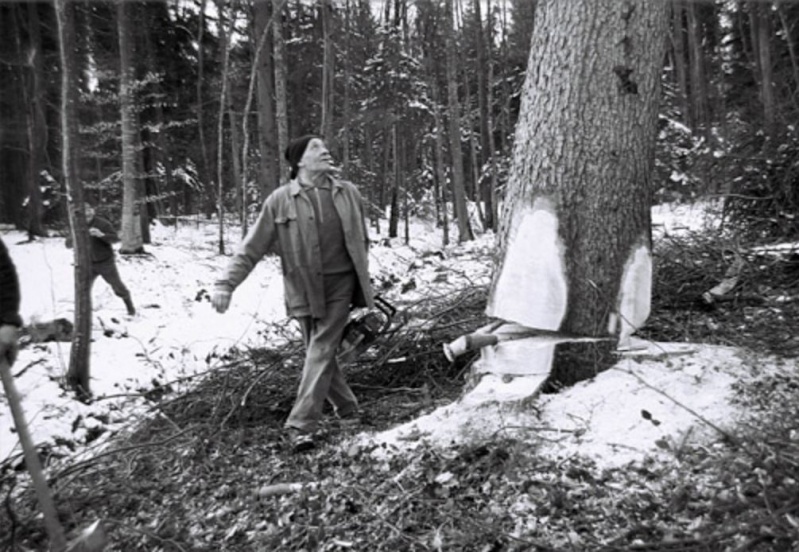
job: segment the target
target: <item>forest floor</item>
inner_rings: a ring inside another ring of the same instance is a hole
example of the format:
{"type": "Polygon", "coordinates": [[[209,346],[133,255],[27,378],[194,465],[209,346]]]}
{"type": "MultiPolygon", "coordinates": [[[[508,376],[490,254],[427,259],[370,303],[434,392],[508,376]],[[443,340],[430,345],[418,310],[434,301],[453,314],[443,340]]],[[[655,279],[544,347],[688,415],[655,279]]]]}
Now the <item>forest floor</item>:
{"type": "MultiPolygon", "coordinates": [[[[218,365],[188,392],[151,392],[151,417],[116,437],[100,454],[55,466],[49,473],[63,523],[72,531],[101,518],[113,542],[109,549],[122,551],[423,550],[513,551],[532,550],[799,550],[799,377],[795,362],[799,348],[799,257],[795,250],[766,252],[750,248],[736,288],[712,307],[700,300],[702,293],[715,286],[730,264],[728,240],[696,231],[657,240],[653,314],[640,336],[654,341],[733,346],[763,371],[734,385],[731,399],[747,416],[712,441],[664,447],[665,456],[645,455],[621,465],[608,465],[581,454],[558,458],[542,453],[540,444],[510,433],[446,446],[420,441],[407,450],[378,451],[387,445],[356,439],[364,431],[378,434],[461,398],[474,356],[467,355],[450,364],[440,353],[441,344],[483,325],[487,288],[482,280],[439,294],[432,292],[402,305],[403,319],[373,352],[349,368],[348,378],[361,401],[366,425],[356,429],[339,428],[333,419],[321,430],[319,447],[304,454],[293,454],[280,428],[292,404],[299,374],[302,350],[292,338],[272,347],[239,347],[220,356],[218,365]]],[[[8,464],[0,481],[5,504],[0,516],[0,544],[7,550],[44,550],[45,538],[31,493],[13,490],[24,481],[8,464]]]]}

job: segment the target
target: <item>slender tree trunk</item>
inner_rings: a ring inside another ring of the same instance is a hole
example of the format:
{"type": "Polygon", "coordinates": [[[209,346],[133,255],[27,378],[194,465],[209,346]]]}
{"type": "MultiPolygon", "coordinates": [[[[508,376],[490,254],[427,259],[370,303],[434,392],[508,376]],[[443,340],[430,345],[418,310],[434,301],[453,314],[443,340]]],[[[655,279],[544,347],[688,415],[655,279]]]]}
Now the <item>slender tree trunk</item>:
{"type": "Polygon", "coordinates": [[[672,12],[672,41],[671,39],[675,81],[679,97],[679,103],[684,122],[693,128],[695,124],[689,101],[688,78],[687,68],[686,64],[684,10],[683,1],[677,0],[671,4],[672,12]]]}
{"type": "Polygon", "coordinates": [[[320,7],[322,15],[324,49],[323,56],[322,93],[322,110],[321,133],[327,143],[331,143],[333,136],[333,114],[335,58],[333,46],[333,21],[332,6],[329,0],[320,0],[320,7]]]}
{"type": "Polygon", "coordinates": [[[468,214],[465,195],[465,184],[461,144],[460,121],[460,107],[457,92],[456,59],[452,0],[446,0],[447,7],[446,40],[449,132],[450,148],[453,171],[452,187],[455,210],[459,232],[458,243],[474,240],[468,214]]]}
{"type": "Polygon", "coordinates": [[[42,197],[39,183],[42,166],[42,158],[47,146],[47,129],[45,121],[44,90],[42,85],[43,77],[42,47],[39,16],[37,3],[28,3],[27,7],[30,43],[30,54],[29,58],[30,74],[30,81],[28,103],[28,146],[29,150],[27,224],[27,230],[29,237],[36,236],[47,236],[46,231],[42,223],[42,197]]]}
{"type": "Polygon", "coordinates": [[[709,125],[708,106],[708,92],[706,80],[705,57],[702,46],[703,35],[697,12],[697,6],[695,2],[690,1],[686,3],[686,10],[688,29],[688,42],[691,78],[690,82],[692,114],[693,123],[695,127],[701,129],[703,134],[707,134],[709,125]]]}
{"type": "MultiPolygon", "coordinates": [[[[139,210],[139,222],[142,244],[151,244],[150,227],[150,210],[152,206],[152,185],[150,177],[149,153],[145,150],[141,136],[141,133],[137,132],[136,139],[136,179],[139,210]]],[[[141,128],[140,120],[138,114],[135,117],[137,129],[141,128]]]]}
{"type": "MultiPolygon", "coordinates": [[[[371,145],[375,139],[375,134],[373,124],[366,124],[364,130],[364,139],[366,146],[364,154],[366,166],[369,174],[371,175],[375,174],[375,158],[373,149],[371,145]]],[[[372,226],[377,234],[380,234],[380,213],[376,212],[377,198],[377,187],[374,182],[370,182],[368,189],[368,202],[367,215],[372,226]]]]}
{"type": "Polygon", "coordinates": [[[488,157],[485,153],[485,148],[488,141],[489,128],[488,123],[488,95],[487,90],[488,86],[487,77],[489,73],[488,68],[488,57],[481,13],[481,4],[480,0],[473,0],[474,15],[476,22],[476,41],[478,68],[477,72],[478,86],[478,102],[480,118],[479,122],[481,143],[483,147],[484,154],[481,158],[481,162],[484,163],[488,161],[488,157]]]}
{"type": "MultiPolygon", "coordinates": [[[[486,123],[488,128],[487,143],[486,142],[487,151],[490,162],[490,189],[488,195],[489,203],[486,207],[487,217],[487,227],[493,230],[497,229],[498,214],[497,210],[498,202],[498,186],[495,139],[494,136],[493,99],[494,66],[493,57],[493,50],[492,46],[494,38],[491,30],[494,26],[490,22],[488,27],[487,46],[487,55],[488,59],[487,68],[488,72],[487,101],[488,106],[486,123]]],[[[487,9],[489,16],[489,22],[492,21],[491,14],[493,13],[490,0],[488,0],[487,9]]]]}
{"type": "MultiPolygon", "coordinates": [[[[196,101],[197,124],[201,155],[201,165],[199,169],[200,179],[204,186],[208,186],[207,195],[213,198],[212,171],[205,130],[205,105],[203,91],[203,86],[205,82],[205,57],[204,38],[206,23],[206,0],[200,0],[197,40],[198,48],[197,70],[196,101]]],[[[186,195],[191,196],[192,192],[189,187],[185,187],[186,195]]],[[[203,204],[208,200],[203,194],[203,204]]]]}
{"type": "Polygon", "coordinates": [[[139,253],[143,251],[143,244],[141,228],[141,206],[139,200],[139,185],[137,156],[138,134],[134,101],[133,42],[130,12],[131,4],[125,0],[117,0],[117,21],[119,40],[120,64],[120,100],[121,122],[122,162],[123,196],[120,253],[127,254],[139,253]]]}
{"type": "Polygon", "coordinates": [[[273,41],[275,84],[276,120],[277,127],[279,168],[279,175],[278,182],[283,182],[289,177],[288,165],[283,154],[288,145],[288,129],[286,79],[286,59],[282,25],[282,16],[285,0],[272,0],[273,6],[273,41]]]}
{"type": "Polygon", "coordinates": [[[257,179],[262,199],[266,198],[279,184],[280,180],[278,172],[279,168],[277,159],[279,156],[277,140],[274,99],[275,89],[273,59],[272,55],[273,45],[273,40],[269,40],[270,28],[273,9],[271,3],[266,1],[256,1],[253,6],[255,14],[255,21],[253,42],[256,46],[254,58],[257,67],[258,97],[258,129],[259,143],[261,152],[257,179]]]}
{"type": "Polygon", "coordinates": [[[776,4],[778,14],[782,30],[782,37],[785,41],[787,46],[791,63],[794,84],[791,95],[795,108],[799,109],[799,106],[796,102],[796,94],[799,89],[799,59],[797,55],[795,44],[791,32],[791,28],[787,20],[783,6],[780,0],[776,4]]]}
{"type": "Polygon", "coordinates": [[[229,96],[228,98],[228,114],[230,138],[231,156],[234,182],[241,182],[238,195],[238,205],[240,216],[240,221],[242,228],[242,236],[246,235],[248,224],[247,211],[248,207],[247,188],[247,179],[242,170],[242,162],[240,155],[242,151],[239,134],[240,130],[238,124],[237,115],[234,110],[229,96]]]}
{"type": "Polygon", "coordinates": [[[75,35],[74,4],[66,0],[56,0],[55,4],[57,17],[61,66],[61,123],[63,176],[66,188],[72,241],[74,245],[74,276],[75,312],[74,327],[67,378],[68,385],[82,398],[91,395],[90,382],[91,304],[91,263],[88,232],[85,216],[83,188],[79,173],[77,160],[79,156],[77,106],[78,101],[77,68],[75,57],[75,35]]]}
{"type": "MultiPolygon", "coordinates": [[[[480,165],[478,174],[482,174],[482,170],[493,158],[493,148],[490,144],[490,118],[489,89],[491,73],[490,48],[491,35],[487,41],[484,37],[484,30],[481,12],[481,0],[473,0],[473,8],[476,21],[478,70],[477,71],[480,141],[481,148],[480,165]]],[[[493,187],[491,183],[493,179],[493,175],[487,183],[480,183],[482,179],[478,178],[476,182],[483,205],[483,223],[484,229],[491,229],[495,227],[493,203],[493,187]]],[[[490,18],[490,2],[488,8],[490,18]]]]}
{"type": "Polygon", "coordinates": [[[350,95],[351,63],[350,56],[352,39],[351,35],[350,20],[350,1],[345,1],[344,45],[343,90],[343,111],[342,115],[343,119],[342,138],[342,169],[344,174],[347,175],[350,161],[350,136],[351,116],[350,95]]]}
{"type": "Polygon", "coordinates": [[[217,198],[218,232],[218,254],[225,255],[224,224],[224,171],[223,162],[224,140],[224,123],[226,107],[228,102],[230,53],[231,47],[231,34],[235,19],[235,15],[232,6],[225,17],[226,10],[222,0],[217,0],[217,8],[219,13],[221,46],[223,54],[223,66],[221,80],[221,89],[219,103],[219,112],[217,128],[217,183],[218,187],[217,198]],[[227,22],[227,28],[224,27],[227,22]]]}
{"type": "Polygon", "coordinates": [[[389,238],[394,238],[398,236],[398,193],[400,176],[399,151],[397,125],[395,121],[391,127],[392,156],[393,158],[393,175],[391,180],[390,199],[390,209],[388,234],[389,238]]]}
{"type": "Polygon", "coordinates": [[[526,371],[549,374],[553,383],[567,385],[594,375],[613,364],[616,340],[627,343],[633,331],[644,324],[650,310],[652,265],[650,227],[651,192],[662,63],[668,21],[667,4],[659,0],[541,0],[536,10],[536,23],[516,131],[512,167],[503,211],[500,246],[503,255],[494,275],[487,314],[528,327],[608,339],[600,342],[571,342],[542,349],[540,359],[525,359],[526,371]]]}
{"type": "Polygon", "coordinates": [[[438,101],[434,100],[435,148],[435,156],[436,172],[440,188],[441,218],[441,222],[443,231],[442,236],[442,245],[446,246],[450,244],[449,229],[448,199],[446,191],[448,187],[444,159],[445,146],[444,145],[444,125],[440,107],[438,101]]]}
{"type": "Polygon", "coordinates": [[[771,26],[771,3],[765,4],[761,2],[751,2],[750,7],[752,16],[755,50],[757,57],[757,67],[759,71],[760,97],[763,112],[764,132],[773,142],[775,132],[776,116],[776,104],[772,60],[772,50],[770,38],[772,33],[771,26]]]}

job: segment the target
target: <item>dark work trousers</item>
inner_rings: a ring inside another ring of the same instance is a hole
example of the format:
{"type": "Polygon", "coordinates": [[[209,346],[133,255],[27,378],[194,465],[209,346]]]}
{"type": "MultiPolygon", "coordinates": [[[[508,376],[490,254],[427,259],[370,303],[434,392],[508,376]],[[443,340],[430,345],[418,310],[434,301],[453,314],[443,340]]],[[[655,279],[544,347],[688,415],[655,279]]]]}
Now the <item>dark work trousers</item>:
{"type": "Polygon", "coordinates": [[[306,352],[301,381],[294,406],[285,424],[289,428],[296,428],[305,431],[314,431],[322,417],[323,407],[326,399],[331,402],[339,416],[345,417],[357,410],[357,399],[345,380],[344,375],[336,360],[336,352],[342,338],[356,286],[357,278],[354,271],[340,274],[324,275],[324,286],[326,313],[322,319],[315,319],[309,316],[298,318],[301,326],[306,352]]]}
{"type": "Polygon", "coordinates": [[[129,291],[122,281],[113,257],[106,260],[92,263],[92,285],[99,275],[110,285],[117,296],[125,300],[126,304],[130,301],[131,296],[129,291]]]}

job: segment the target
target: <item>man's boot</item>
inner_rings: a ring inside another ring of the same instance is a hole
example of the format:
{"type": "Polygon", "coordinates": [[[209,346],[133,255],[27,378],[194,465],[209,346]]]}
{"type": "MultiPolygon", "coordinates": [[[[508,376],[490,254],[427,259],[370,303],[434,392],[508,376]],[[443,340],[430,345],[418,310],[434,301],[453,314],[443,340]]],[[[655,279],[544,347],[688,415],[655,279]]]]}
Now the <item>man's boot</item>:
{"type": "Polygon", "coordinates": [[[133,303],[131,298],[129,297],[125,297],[127,298],[123,298],[125,304],[127,308],[128,315],[133,316],[136,314],[136,310],[133,303]]]}

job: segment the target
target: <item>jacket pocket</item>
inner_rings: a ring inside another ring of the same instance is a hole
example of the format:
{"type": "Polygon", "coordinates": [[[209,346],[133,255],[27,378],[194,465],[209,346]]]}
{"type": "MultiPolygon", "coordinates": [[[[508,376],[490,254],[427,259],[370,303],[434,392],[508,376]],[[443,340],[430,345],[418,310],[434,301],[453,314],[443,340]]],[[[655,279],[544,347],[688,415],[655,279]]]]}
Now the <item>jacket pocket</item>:
{"type": "Polygon", "coordinates": [[[301,239],[296,212],[284,212],[275,217],[275,224],[279,243],[284,274],[291,274],[299,270],[302,264],[301,256],[302,254],[301,239]]]}

